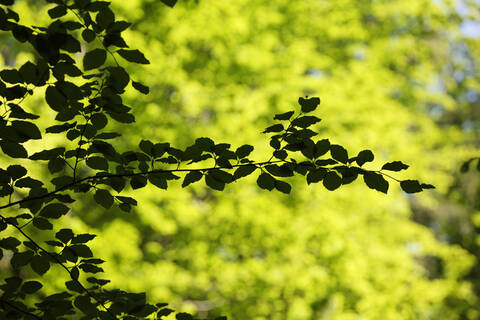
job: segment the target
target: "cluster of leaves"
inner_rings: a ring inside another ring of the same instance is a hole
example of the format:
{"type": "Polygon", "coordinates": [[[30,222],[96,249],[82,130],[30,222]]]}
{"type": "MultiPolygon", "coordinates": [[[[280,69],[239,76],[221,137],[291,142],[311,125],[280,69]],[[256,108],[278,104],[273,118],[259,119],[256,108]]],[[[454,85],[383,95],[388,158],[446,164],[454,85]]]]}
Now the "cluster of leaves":
{"type": "MultiPolygon", "coordinates": [[[[0,89],[1,105],[4,109],[0,121],[0,147],[6,156],[13,159],[26,159],[46,165],[53,178],[48,182],[33,178],[24,166],[16,163],[0,170],[0,195],[5,201],[0,207],[0,232],[7,230],[14,235],[0,238],[0,258],[8,259],[15,273],[28,266],[41,277],[54,265],[63,269],[68,279],[65,283],[65,291],[46,296],[32,305],[30,296],[38,293],[44,287],[40,281],[28,281],[20,276],[8,277],[1,286],[0,319],[59,319],[69,315],[81,313],[84,319],[126,319],[163,318],[173,312],[165,303],[149,304],[145,295],[104,288],[109,281],[96,276],[104,270],[99,266],[105,261],[94,256],[87,243],[96,236],[92,234],[76,234],[71,228],[55,231],[55,221],[67,214],[79,193],[88,193],[101,206],[107,209],[115,204],[126,213],[138,204],[134,198],[120,195],[126,188],[139,189],[150,183],[161,189],[167,189],[169,181],[183,178],[182,187],[204,180],[207,187],[221,192],[227,185],[257,172],[257,186],[268,191],[277,190],[288,195],[293,187],[284,179],[296,175],[304,176],[308,184],[321,182],[327,190],[335,190],[361,176],[368,188],[387,193],[390,184],[384,177],[393,179],[385,171],[400,171],[409,167],[399,161],[388,162],[379,170],[368,170],[362,167],[375,159],[371,150],[364,150],[351,158],[346,149],[325,139],[313,140],[319,134],[312,129],[321,119],[311,114],[320,104],[320,98],[299,98],[300,112],[291,111],[273,116],[279,122],[265,129],[264,133],[271,134],[270,143],[273,150],[270,160],[259,162],[248,158],[254,148],[247,144],[235,149],[228,143],[217,143],[209,138],[200,138],[185,149],[174,148],[168,142],[156,143],[142,139],[137,150],[119,152],[109,141],[118,137],[120,133],[104,131],[110,120],[131,125],[135,120],[130,107],[123,105],[122,95],[128,85],[146,95],[149,87],[131,79],[128,73],[117,61],[117,56],[131,63],[146,64],[150,63],[139,50],[129,48],[122,37],[122,32],[130,26],[129,22],[117,20],[108,2],[88,0],[46,0],[55,5],[47,12],[52,20],[47,27],[31,27],[20,24],[19,15],[10,8],[14,0],[0,0],[0,30],[11,33],[18,42],[31,44],[37,59],[25,63],[17,69],[0,70],[0,89]],[[29,154],[24,144],[29,141],[46,139],[35,123],[40,117],[24,109],[20,103],[43,87],[46,103],[55,113],[55,123],[46,128],[46,134],[63,136],[63,145],[29,154]],[[25,231],[28,224],[51,235],[44,246],[25,231]],[[13,207],[25,212],[7,217],[4,210],[13,207]],[[76,58],[83,48],[88,48],[79,62],[76,58]],[[112,63],[106,63],[110,55],[112,63]]],[[[413,193],[434,187],[414,180],[397,180],[404,192],[413,193]]],[[[176,313],[177,320],[194,319],[190,314],[176,313]]],[[[161,1],[172,7],[176,1],[161,1]]]]}

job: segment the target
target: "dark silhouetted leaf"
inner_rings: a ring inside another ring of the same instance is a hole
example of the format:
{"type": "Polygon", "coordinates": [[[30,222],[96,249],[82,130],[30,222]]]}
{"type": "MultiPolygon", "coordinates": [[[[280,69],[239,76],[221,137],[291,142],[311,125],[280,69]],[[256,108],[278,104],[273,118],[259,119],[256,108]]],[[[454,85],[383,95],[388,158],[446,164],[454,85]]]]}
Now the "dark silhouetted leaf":
{"type": "Polygon", "coordinates": [[[7,173],[9,174],[12,179],[12,180],[16,180],[26,175],[27,173],[27,171],[23,166],[19,165],[10,165],[7,169],[7,173]]]}
{"type": "Polygon", "coordinates": [[[86,163],[90,168],[94,169],[107,171],[108,169],[108,162],[104,157],[96,156],[92,156],[88,158],[87,157],[86,163]]]}
{"type": "Polygon", "coordinates": [[[28,281],[23,283],[21,290],[23,293],[30,294],[34,293],[41,289],[43,286],[40,282],[36,281],[28,281]]]}
{"type": "Polygon", "coordinates": [[[79,234],[74,237],[73,238],[71,242],[73,243],[71,244],[79,244],[86,243],[90,241],[96,237],[96,235],[92,234],[79,234]]]}
{"type": "Polygon", "coordinates": [[[56,148],[45,150],[35,153],[29,157],[29,159],[34,160],[50,160],[57,157],[61,155],[65,152],[65,148],[63,147],[59,147],[57,148],[56,148]]]}
{"type": "Polygon", "coordinates": [[[86,53],[83,59],[83,66],[85,71],[97,68],[101,66],[105,63],[106,57],[106,50],[97,48],[90,51],[86,53]]]}
{"type": "Polygon", "coordinates": [[[145,57],[143,53],[142,53],[138,50],[131,50],[121,49],[116,52],[121,56],[121,57],[130,62],[142,64],[148,64],[150,63],[145,57]]]}
{"type": "Polygon", "coordinates": [[[374,156],[371,150],[363,150],[361,151],[360,151],[355,160],[359,166],[361,166],[367,162],[370,162],[374,160],[374,156]]]}
{"type": "Polygon", "coordinates": [[[235,153],[236,154],[238,158],[244,158],[248,156],[254,149],[254,147],[250,145],[246,144],[248,145],[243,145],[236,150],[235,153]]]}
{"type": "Polygon", "coordinates": [[[385,180],[382,175],[374,172],[365,172],[364,175],[364,180],[367,186],[372,189],[382,192],[386,194],[388,191],[389,185],[388,181],[385,180]]]}
{"type": "Polygon", "coordinates": [[[59,5],[55,7],[48,10],[48,12],[49,16],[53,19],[59,18],[65,15],[66,15],[67,11],[65,6],[63,5],[59,5]]]}
{"type": "Polygon", "coordinates": [[[141,93],[146,95],[147,94],[149,93],[149,87],[142,84],[142,83],[134,81],[132,81],[132,84],[133,88],[134,88],[141,93]]]}
{"type": "Polygon", "coordinates": [[[20,144],[4,140],[0,140],[0,147],[5,154],[13,158],[27,158],[28,154],[25,148],[20,144]]]}
{"type": "Polygon", "coordinates": [[[70,229],[62,229],[56,233],[55,237],[61,241],[66,244],[67,243],[72,239],[74,235],[72,230],[70,229]]]}
{"type": "Polygon", "coordinates": [[[161,0],[161,2],[170,7],[173,8],[177,1],[178,0],[161,0]]]}
{"type": "Polygon", "coordinates": [[[294,111],[289,111],[284,113],[278,114],[277,113],[274,117],[274,120],[289,120],[294,113],[294,111]]]}
{"type": "Polygon", "coordinates": [[[297,127],[306,128],[312,125],[321,121],[321,119],[315,116],[304,116],[297,118],[292,121],[292,125],[297,127]]]}
{"type": "Polygon", "coordinates": [[[46,218],[50,218],[57,219],[66,214],[70,209],[69,207],[61,203],[52,203],[47,205],[40,211],[39,215],[46,218]]]}
{"type": "Polygon", "coordinates": [[[345,148],[339,145],[335,145],[335,144],[330,146],[330,151],[332,158],[338,161],[343,163],[347,163],[348,159],[348,154],[345,148]]]}
{"type": "Polygon", "coordinates": [[[102,206],[107,209],[108,209],[112,206],[114,202],[114,198],[110,193],[108,190],[101,189],[97,189],[94,196],[95,201],[102,206]]]}
{"type": "Polygon", "coordinates": [[[37,217],[36,216],[33,220],[33,225],[37,228],[41,230],[49,230],[53,229],[53,225],[47,220],[43,218],[37,217]]]}
{"type": "Polygon", "coordinates": [[[280,132],[284,130],[284,128],[282,124],[277,124],[270,126],[266,128],[263,132],[263,133],[276,132],[280,132]]]}
{"type": "Polygon", "coordinates": [[[183,189],[184,188],[189,185],[200,180],[202,180],[201,179],[203,175],[201,172],[197,171],[191,171],[186,174],[184,180],[182,184],[183,189]]]}
{"type": "Polygon", "coordinates": [[[418,181],[416,180],[404,180],[400,182],[400,185],[403,191],[407,193],[415,193],[420,192],[422,191],[422,187],[418,181]]]}
{"type": "Polygon", "coordinates": [[[382,166],[382,170],[397,171],[399,171],[407,169],[409,166],[405,164],[400,161],[394,161],[385,164],[382,166]]]}
{"type": "Polygon", "coordinates": [[[89,29],[84,29],[82,32],[82,38],[87,42],[91,42],[95,39],[96,35],[95,32],[89,29]]]}
{"type": "Polygon", "coordinates": [[[301,111],[305,113],[311,112],[315,110],[320,103],[320,98],[316,97],[308,98],[306,99],[302,97],[300,97],[298,101],[301,107],[301,111]]]}
{"type": "Polygon", "coordinates": [[[264,172],[260,174],[257,180],[257,184],[260,188],[265,189],[269,191],[273,190],[275,187],[275,182],[276,180],[269,174],[264,172]]]}
{"type": "Polygon", "coordinates": [[[337,173],[333,171],[330,171],[326,173],[323,179],[323,184],[325,188],[331,191],[335,190],[341,186],[342,184],[342,179],[337,173]]]}
{"type": "Polygon", "coordinates": [[[30,265],[35,272],[40,275],[44,274],[49,270],[50,266],[48,258],[47,258],[43,256],[37,255],[32,258],[30,265]]]}
{"type": "Polygon", "coordinates": [[[275,180],[275,188],[279,191],[283,193],[288,194],[291,192],[291,185],[283,181],[279,180],[275,180]]]}

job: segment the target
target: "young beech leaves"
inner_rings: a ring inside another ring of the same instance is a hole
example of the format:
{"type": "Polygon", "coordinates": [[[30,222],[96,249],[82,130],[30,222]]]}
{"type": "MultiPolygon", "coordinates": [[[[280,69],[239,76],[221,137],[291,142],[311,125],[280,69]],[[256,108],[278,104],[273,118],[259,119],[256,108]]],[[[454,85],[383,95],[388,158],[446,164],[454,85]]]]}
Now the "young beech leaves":
{"type": "MultiPolygon", "coordinates": [[[[131,80],[128,63],[147,64],[151,63],[140,50],[129,48],[121,34],[131,23],[116,20],[108,1],[82,0],[63,1],[49,0],[54,5],[47,11],[52,20],[48,26],[21,26],[19,16],[11,9],[0,8],[0,29],[13,34],[13,41],[30,42],[33,46],[35,62],[27,62],[17,69],[0,70],[0,93],[5,111],[0,122],[0,147],[3,153],[11,158],[25,158],[29,156],[23,143],[39,139],[38,143],[27,146],[34,153],[29,157],[43,170],[30,170],[27,162],[17,163],[7,160],[0,170],[0,196],[3,208],[17,209],[19,203],[21,211],[6,217],[0,216],[0,231],[6,230],[10,236],[0,239],[0,260],[6,251],[10,264],[21,277],[9,277],[0,286],[5,304],[0,302],[0,317],[51,319],[77,318],[94,319],[112,319],[119,317],[126,319],[163,318],[173,312],[162,303],[154,305],[148,303],[145,295],[125,292],[113,288],[106,290],[100,288],[110,281],[88,276],[104,271],[99,265],[105,261],[94,256],[88,244],[96,235],[87,233],[77,234],[71,229],[58,229],[58,220],[70,211],[71,203],[89,193],[101,209],[111,209],[115,202],[121,210],[129,213],[138,200],[122,195],[123,190],[131,192],[144,187],[149,183],[162,191],[168,189],[168,181],[180,179],[175,173],[184,175],[181,185],[185,188],[205,178],[206,188],[223,191],[227,185],[260,170],[256,182],[259,188],[289,194],[292,190],[289,179],[297,174],[313,187],[321,187],[320,180],[327,190],[335,190],[362,175],[368,187],[386,193],[389,185],[381,172],[357,168],[374,159],[372,151],[364,150],[349,160],[347,149],[331,142],[311,129],[322,120],[311,113],[321,104],[318,97],[299,97],[300,110],[275,114],[273,123],[262,132],[272,134],[269,140],[272,150],[258,162],[250,159],[254,147],[246,143],[235,149],[229,143],[215,143],[211,138],[203,137],[183,149],[175,148],[167,142],[158,142],[142,139],[136,149],[117,151],[125,148],[114,143],[119,133],[105,131],[110,120],[129,124],[136,121],[131,111],[136,105],[126,106],[124,100],[139,101],[124,98],[123,94],[131,81],[132,88],[146,95],[150,89],[140,82],[131,80]],[[28,265],[41,277],[49,270],[51,264],[57,265],[56,272],[66,271],[63,292],[46,295],[52,288],[42,291],[42,282],[27,279],[31,271],[23,272],[28,265]],[[54,112],[52,117],[33,122],[38,116],[23,109],[22,101],[39,87],[46,87],[44,101],[54,112]],[[47,143],[38,126],[55,135],[55,140],[47,143]],[[47,172],[47,178],[37,181],[31,172],[47,172]],[[83,45],[86,51],[80,63],[77,56],[83,45]],[[38,292],[34,300],[24,298],[38,292]],[[111,53],[113,59],[107,63],[107,55],[111,53]],[[37,233],[41,235],[42,242],[36,240],[37,233]],[[118,64],[118,56],[125,60],[118,64]],[[67,13],[72,20],[63,18],[67,13]],[[120,194],[112,195],[112,189],[120,194]]],[[[414,180],[404,180],[399,184],[405,192],[412,193],[434,187],[414,180]]],[[[382,170],[399,171],[409,167],[399,161],[384,164],[382,170]]],[[[194,316],[178,312],[174,317],[179,320],[192,320],[194,316]]],[[[176,0],[160,0],[172,8],[176,0]]],[[[171,90],[158,87],[158,95],[171,90]]],[[[3,5],[13,4],[12,0],[0,0],[3,5]]]]}

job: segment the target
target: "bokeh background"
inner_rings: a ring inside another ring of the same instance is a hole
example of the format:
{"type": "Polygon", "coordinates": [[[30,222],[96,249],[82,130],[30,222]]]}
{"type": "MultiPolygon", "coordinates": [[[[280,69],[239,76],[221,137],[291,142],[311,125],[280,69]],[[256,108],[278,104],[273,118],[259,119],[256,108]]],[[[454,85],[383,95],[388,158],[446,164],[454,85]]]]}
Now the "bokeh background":
{"type": "MultiPolygon", "coordinates": [[[[237,146],[247,143],[254,145],[257,160],[268,160],[268,139],[260,131],[272,122],[273,114],[291,110],[299,96],[321,96],[322,102],[316,114],[323,119],[317,129],[333,142],[346,146],[352,155],[368,147],[377,155],[370,168],[379,168],[385,161],[400,160],[412,166],[396,177],[417,179],[436,185],[436,189],[409,196],[393,184],[386,196],[368,188],[360,181],[334,192],[293,179],[293,191],[290,196],[258,189],[254,177],[229,185],[224,192],[216,192],[198,184],[183,190],[179,184],[172,184],[167,192],[152,188],[133,194],[140,204],[129,214],[113,208],[105,212],[88,197],[74,204],[72,212],[61,221],[78,232],[90,232],[100,235],[92,242],[95,255],[107,261],[104,268],[112,286],[147,293],[152,301],[166,301],[179,310],[193,312],[200,317],[227,315],[230,319],[281,320],[332,319],[480,319],[480,170],[473,161],[468,170],[459,171],[463,162],[480,154],[480,1],[449,0],[260,0],[250,1],[180,0],[173,10],[155,0],[112,1],[115,14],[134,24],[125,37],[130,46],[141,49],[152,63],[146,67],[131,66],[121,61],[135,79],[150,86],[150,95],[142,96],[130,89],[126,94],[126,104],[133,108],[137,123],[126,126],[110,124],[111,130],[124,133],[114,144],[133,148],[144,138],[185,147],[202,135],[237,146]]],[[[0,34],[0,68],[19,65],[34,57],[29,49],[0,34]]],[[[48,20],[46,3],[39,0],[21,0],[15,5],[24,22],[38,25],[48,20]]],[[[24,102],[38,113],[48,112],[41,95],[24,102]]],[[[67,281],[54,272],[46,273],[52,291],[67,281]]],[[[7,273],[8,262],[0,261],[0,273],[7,273]]],[[[47,169],[38,168],[38,175],[48,176],[47,169]]]]}

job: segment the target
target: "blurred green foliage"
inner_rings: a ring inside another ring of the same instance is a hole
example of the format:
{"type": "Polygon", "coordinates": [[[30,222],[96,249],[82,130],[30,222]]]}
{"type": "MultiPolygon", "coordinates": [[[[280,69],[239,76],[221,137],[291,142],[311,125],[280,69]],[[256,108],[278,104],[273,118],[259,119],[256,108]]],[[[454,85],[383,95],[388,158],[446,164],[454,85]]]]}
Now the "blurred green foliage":
{"type": "MultiPolygon", "coordinates": [[[[138,125],[123,129],[119,144],[128,149],[144,138],[186,146],[202,135],[239,145],[247,143],[255,145],[257,158],[265,154],[268,147],[259,130],[271,122],[271,115],[285,110],[300,95],[321,95],[321,112],[325,125],[319,131],[356,153],[367,146],[378,154],[372,168],[394,158],[412,164],[409,174],[435,185],[438,190],[407,196],[394,185],[387,196],[355,183],[331,194],[322,188],[306,188],[303,181],[293,181],[295,192],[288,196],[260,190],[252,177],[249,183],[230,184],[224,192],[214,192],[199,184],[185,190],[174,183],[168,193],[149,188],[135,195],[140,206],[129,214],[112,209],[106,211],[89,201],[76,204],[73,213],[62,219],[66,227],[101,235],[93,241],[93,250],[108,262],[103,266],[114,286],[147,293],[151,299],[171,302],[177,309],[197,313],[200,317],[226,315],[233,319],[479,319],[479,193],[478,172],[468,172],[469,178],[458,173],[461,163],[479,152],[479,39],[464,37],[459,27],[464,19],[478,20],[478,7],[472,2],[419,0],[415,1],[289,1],[285,0],[181,1],[172,10],[153,0],[113,1],[114,12],[134,24],[125,37],[130,46],[141,49],[152,64],[146,67],[126,66],[133,78],[150,86],[150,95],[144,96],[130,90],[126,95],[138,125]],[[459,2],[469,9],[460,12],[459,2]]],[[[11,39],[1,38],[2,67],[22,64],[31,57],[29,52],[13,43],[11,39]]],[[[42,1],[17,2],[16,7],[27,25],[49,19],[42,1]]],[[[64,282],[53,273],[47,273],[53,290],[62,287],[64,282]]],[[[31,99],[32,108],[41,113],[45,106],[31,99]]]]}

